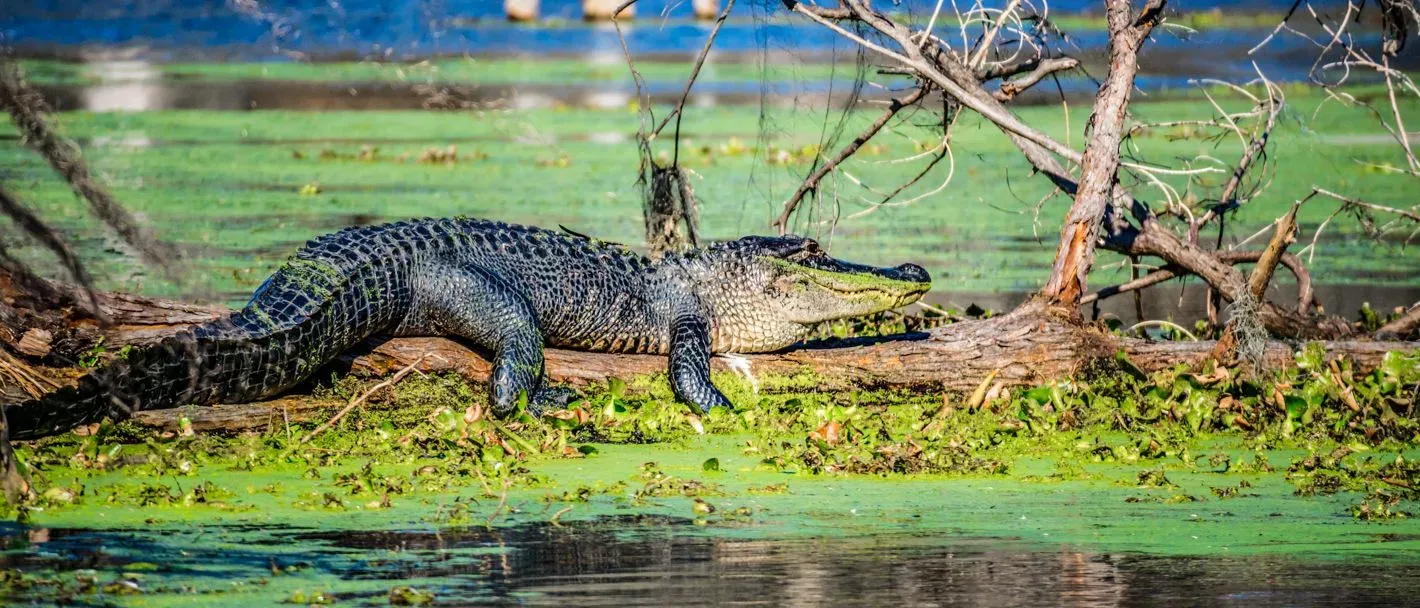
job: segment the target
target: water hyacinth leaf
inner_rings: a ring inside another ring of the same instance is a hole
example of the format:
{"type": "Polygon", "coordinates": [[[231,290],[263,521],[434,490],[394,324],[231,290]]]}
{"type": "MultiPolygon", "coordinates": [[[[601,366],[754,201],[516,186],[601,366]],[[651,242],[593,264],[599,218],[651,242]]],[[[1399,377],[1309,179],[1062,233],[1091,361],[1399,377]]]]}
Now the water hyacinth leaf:
{"type": "Polygon", "coordinates": [[[1033,388],[1025,393],[1026,397],[1038,405],[1043,405],[1052,401],[1052,394],[1056,389],[1055,385],[1033,388]]]}
{"type": "Polygon", "coordinates": [[[1285,404],[1288,420],[1298,423],[1302,421],[1309,408],[1308,401],[1298,396],[1289,395],[1285,397],[1285,404]]]}

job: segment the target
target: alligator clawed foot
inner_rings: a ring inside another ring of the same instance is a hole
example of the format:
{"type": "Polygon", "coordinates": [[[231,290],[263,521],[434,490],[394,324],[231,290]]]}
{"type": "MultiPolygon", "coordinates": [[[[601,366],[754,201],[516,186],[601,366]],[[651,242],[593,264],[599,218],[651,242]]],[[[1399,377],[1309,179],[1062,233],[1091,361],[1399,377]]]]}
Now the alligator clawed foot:
{"type": "Polygon", "coordinates": [[[527,404],[527,413],[540,417],[549,412],[564,409],[569,405],[581,398],[580,393],[572,388],[559,386],[545,386],[536,392],[535,397],[527,404]]]}

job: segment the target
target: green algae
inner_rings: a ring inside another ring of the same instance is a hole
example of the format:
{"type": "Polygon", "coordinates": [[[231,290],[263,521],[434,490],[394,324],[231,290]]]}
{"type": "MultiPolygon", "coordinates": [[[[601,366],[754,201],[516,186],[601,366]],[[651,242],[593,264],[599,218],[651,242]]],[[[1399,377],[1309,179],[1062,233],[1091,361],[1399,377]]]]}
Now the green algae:
{"type": "MultiPolygon", "coordinates": [[[[189,252],[191,272],[182,286],[145,274],[135,261],[107,246],[100,227],[72,202],[72,191],[36,156],[14,140],[0,140],[0,158],[23,199],[69,235],[103,287],[166,296],[201,297],[239,305],[294,250],[312,237],[355,223],[462,214],[544,225],[560,224],[610,240],[638,244],[641,230],[623,219],[640,213],[641,193],[636,184],[635,114],[626,110],[548,110],[507,112],[257,112],[173,111],[134,113],[60,113],[55,120],[64,132],[84,144],[86,158],[123,202],[148,219],[156,231],[189,252]],[[460,160],[451,164],[417,162],[424,150],[455,145],[460,160]],[[610,134],[625,138],[629,145],[598,144],[592,137],[610,134]],[[301,195],[303,186],[319,182],[320,194],[301,195]],[[566,157],[566,167],[544,161],[566,157]]],[[[936,277],[934,289],[974,292],[1035,290],[1054,250],[1042,238],[1064,214],[1067,199],[1052,197],[1037,212],[1034,203],[1051,192],[1045,180],[1019,178],[1028,168],[1006,138],[970,116],[962,118],[952,138],[958,152],[953,185],[938,196],[906,207],[886,208],[831,228],[806,219],[794,229],[818,237],[841,258],[878,265],[918,262],[936,277]]],[[[697,173],[703,235],[714,240],[764,231],[809,165],[769,163],[781,152],[819,145],[821,115],[796,109],[696,108],[686,124],[681,159],[697,173]],[[755,137],[761,119],[771,126],[763,141],[755,137]]],[[[1230,226],[1248,235],[1282,213],[1315,184],[1381,204],[1407,206],[1413,197],[1407,183],[1372,167],[1403,164],[1402,152],[1358,109],[1325,103],[1313,96],[1296,92],[1288,99],[1294,109],[1274,132],[1276,169],[1269,189],[1230,218],[1230,226]]],[[[1317,246],[1311,269],[1317,278],[1343,277],[1366,284],[1409,286],[1420,269],[1420,258],[1394,239],[1378,245],[1367,238],[1365,224],[1337,217],[1317,246]],[[1386,256],[1387,268],[1376,268],[1376,256],[1386,256]]],[[[905,124],[850,164],[849,171],[868,184],[898,183],[909,179],[918,167],[885,161],[910,155],[938,137],[927,125],[905,124]]],[[[1131,144],[1146,159],[1228,155],[1210,140],[1144,131],[1131,144]]],[[[1068,125],[1058,108],[1021,108],[1023,119],[1062,139],[1079,142],[1089,107],[1072,107],[1068,125]]],[[[1206,118],[1206,103],[1142,101],[1132,109],[1140,121],[1206,118]]],[[[1316,200],[1302,208],[1299,220],[1306,235],[1336,210],[1316,200]]],[[[40,248],[21,244],[13,253],[43,270],[56,266],[40,248]]],[[[1106,251],[1096,274],[1101,284],[1125,277],[1106,251]]],[[[849,113],[844,129],[850,133],[874,117],[867,111],[849,113]]],[[[864,210],[848,196],[842,210],[845,215],[864,210]]]]}
{"type": "MultiPolygon", "coordinates": [[[[66,436],[22,446],[18,453],[42,497],[20,507],[22,519],[48,526],[128,527],[215,522],[292,526],[332,526],[326,515],[340,512],[340,524],[359,527],[432,518],[447,524],[490,512],[486,500],[578,503],[563,521],[614,513],[627,504],[684,516],[689,499],[755,500],[727,504],[807,516],[804,506],[839,508],[826,495],[801,501],[800,493],[861,483],[864,492],[843,495],[854,506],[873,496],[875,484],[954,488],[952,494],[1003,485],[1024,492],[1036,483],[1115,504],[1127,496],[1159,497],[1155,490],[1205,501],[1211,489],[1229,485],[1282,500],[1281,488],[1313,499],[1297,501],[1299,513],[1345,514],[1338,505],[1383,483],[1392,487],[1393,504],[1418,498],[1406,485],[1420,473],[1406,458],[1420,428],[1409,414],[1420,373],[1416,355],[1392,354],[1378,371],[1360,376],[1346,366],[1314,368],[1315,349],[1299,354],[1300,368],[1265,380],[1242,380],[1225,373],[1162,372],[1143,380],[1105,375],[1089,383],[1055,384],[962,410],[958,397],[888,391],[758,393],[734,375],[715,378],[740,407],[697,415],[671,399],[663,377],[593,391],[572,409],[539,421],[524,415],[500,422],[482,416],[483,391],[453,376],[414,377],[379,399],[385,406],[347,417],[336,429],[299,445],[304,425],[228,438],[204,436],[156,437],[129,424],[103,426],[91,437],[66,436]],[[788,492],[762,495],[749,492],[788,482],[788,492]],[[1318,470],[1339,477],[1340,481],[1317,481],[1318,470]]],[[[329,397],[355,392],[358,383],[348,379],[324,389],[329,397]]],[[[930,490],[922,500],[945,499],[930,490]]]]}
{"type": "MultiPolygon", "coordinates": [[[[485,397],[480,389],[451,376],[414,377],[306,446],[294,445],[305,426],[234,437],[154,437],[129,425],[105,426],[94,436],[57,438],[23,446],[19,451],[42,497],[23,508],[23,528],[0,528],[0,536],[24,538],[6,556],[48,546],[61,554],[75,550],[52,535],[102,538],[109,556],[99,567],[76,568],[63,564],[6,568],[0,592],[14,598],[90,598],[131,605],[202,605],[330,601],[375,605],[415,598],[469,597],[461,576],[426,571],[425,563],[444,563],[457,572],[495,571],[512,556],[499,535],[528,530],[606,531],[613,538],[703,537],[719,543],[768,541],[809,551],[820,539],[867,539],[892,546],[988,546],[997,551],[1052,552],[1061,547],[1093,552],[1386,564],[1420,560],[1420,525],[1408,518],[1379,523],[1351,511],[1401,513],[1416,497],[1359,499],[1372,483],[1411,483],[1416,469],[1397,453],[1414,451],[1415,430],[1400,420],[1339,426],[1321,410],[1286,431],[1287,416],[1270,405],[1237,412],[1255,421],[1248,433],[1217,417],[1191,422],[1180,391],[1206,390],[1218,406],[1235,394],[1296,383],[1281,398],[1328,393],[1317,378],[1298,368],[1249,389],[1247,383],[1164,372],[1136,385],[1100,379],[1089,385],[1053,386],[942,416],[943,396],[864,391],[849,394],[765,393],[745,401],[746,382],[716,377],[742,407],[697,418],[708,433],[699,434],[686,407],[669,402],[663,377],[594,390],[570,416],[487,425],[470,414],[485,397]],[[411,540],[487,535],[488,541],[437,550],[349,550],[341,540],[372,534],[411,540]],[[1120,408],[1121,423],[1104,417],[1102,394],[1156,401],[1160,409],[1120,408]],[[984,468],[934,451],[997,461],[1003,465],[984,468]],[[1346,478],[1337,485],[1303,478],[1320,471],[1346,478]],[[1061,411],[1039,412],[1046,400],[1061,411]]],[[[1347,382],[1369,413],[1391,407],[1417,390],[1416,359],[1397,354],[1382,370],[1347,382]]],[[[338,395],[361,388],[349,379],[323,390],[338,395]]],[[[1321,398],[1321,408],[1337,408],[1340,395],[1321,398]]]]}

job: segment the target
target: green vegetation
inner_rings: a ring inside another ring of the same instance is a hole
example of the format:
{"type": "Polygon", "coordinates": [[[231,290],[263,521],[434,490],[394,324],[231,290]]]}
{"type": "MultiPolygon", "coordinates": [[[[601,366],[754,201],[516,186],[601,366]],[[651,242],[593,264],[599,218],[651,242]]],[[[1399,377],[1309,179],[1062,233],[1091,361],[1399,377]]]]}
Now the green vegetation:
{"type": "MultiPolygon", "coordinates": [[[[63,182],[4,127],[0,133],[0,163],[13,190],[70,236],[105,288],[240,303],[290,253],[308,238],[357,222],[462,214],[544,225],[563,225],[606,239],[636,244],[643,239],[637,221],[641,192],[636,182],[635,113],[630,110],[553,109],[522,111],[418,112],[171,111],[136,113],[63,113],[55,118],[61,129],[84,146],[86,158],[120,199],[191,256],[186,285],[175,285],[148,275],[100,231],[63,182]]],[[[965,115],[953,131],[953,182],[943,191],[909,206],[871,209],[872,196],[841,176],[826,183],[824,204],[807,209],[796,229],[819,237],[845,258],[876,264],[919,263],[933,273],[936,290],[978,293],[1035,290],[1053,253],[1052,238],[1068,200],[1051,194],[1046,181],[1030,175],[1026,164],[999,131],[965,115]],[[832,225],[836,205],[841,215],[867,214],[832,225]]],[[[683,127],[682,162],[694,172],[704,234],[716,239],[763,231],[821,149],[822,112],[790,108],[747,108],[691,108],[683,127]]],[[[1315,185],[1383,204],[1413,205],[1411,181],[1388,173],[1384,167],[1404,165],[1400,149],[1360,110],[1321,100],[1300,90],[1290,92],[1291,108],[1272,138],[1270,188],[1229,220],[1230,234],[1251,235],[1315,185]]],[[[1365,237],[1365,224],[1343,215],[1332,222],[1317,246],[1311,268],[1318,281],[1413,286],[1420,260],[1398,235],[1377,246],[1365,237]]],[[[930,128],[916,120],[876,139],[844,167],[853,177],[879,189],[908,180],[926,161],[891,163],[930,148],[938,141],[930,128]]],[[[1142,132],[1130,148],[1143,158],[1235,157],[1234,141],[1201,139],[1203,133],[1183,127],[1142,132]]],[[[1072,104],[1068,132],[1059,107],[1021,108],[1023,119],[1077,145],[1089,108],[1072,104]]],[[[1137,103],[1133,115],[1143,121],[1206,118],[1206,102],[1137,103]]],[[[1301,210],[1303,241],[1336,209],[1333,203],[1316,199],[1301,210]]],[[[1107,254],[1092,280],[1098,285],[1128,277],[1107,254]]],[[[945,160],[907,196],[937,188],[952,163],[945,160]]],[[[19,246],[17,254],[42,268],[56,267],[38,248],[19,246]]],[[[860,129],[876,110],[848,113],[844,133],[860,129]]],[[[1210,174],[1201,178],[1216,187],[1226,175],[1210,174]]],[[[670,155],[668,142],[657,142],[657,154],[670,155]]]]}
{"type": "MultiPolygon", "coordinates": [[[[370,593],[418,602],[438,580],[350,581],[306,562],[312,540],[283,547],[288,531],[472,530],[538,524],[577,526],[624,514],[684,520],[687,534],[747,538],[802,538],[911,533],[939,538],[1012,538],[1022,545],[1187,555],[1306,554],[1308,559],[1376,557],[1420,559],[1420,523],[1411,517],[1420,494],[1415,407],[1420,393],[1420,353],[1391,353],[1376,372],[1357,374],[1348,363],[1326,363],[1315,345],[1298,352],[1296,368],[1248,379],[1227,368],[1131,374],[1129,364],[1087,371],[1081,378],[988,399],[921,392],[867,391],[836,395],[813,392],[814,376],[761,378],[758,395],[734,375],[716,379],[740,408],[700,416],[673,402],[663,376],[593,388],[586,399],[556,416],[498,421],[485,416],[483,390],[454,376],[409,377],[307,444],[297,442],[314,424],[285,424],[278,418],[262,433],[223,437],[179,433],[157,436],[132,424],[104,425],[88,436],[64,435],[20,447],[18,454],[35,485],[36,501],[6,508],[29,527],[19,530],[113,530],[149,543],[144,551],[197,553],[181,563],[115,563],[94,569],[34,568],[4,571],[0,592],[21,599],[115,595],[128,585],[148,601],[179,601],[195,592],[233,603],[313,597],[312,593],[370,593]],[[272,547],[256,567],[211,556],[253,544],[272,547]],[[217,566],[236,569],[214,578],[200,572],[217,566]],[[189,538],[196,530],[209,530],[210,539],[189,538]]],[[[348,377],[320,389],[324,396],[347,399],[367,389],[348,377]]]]}

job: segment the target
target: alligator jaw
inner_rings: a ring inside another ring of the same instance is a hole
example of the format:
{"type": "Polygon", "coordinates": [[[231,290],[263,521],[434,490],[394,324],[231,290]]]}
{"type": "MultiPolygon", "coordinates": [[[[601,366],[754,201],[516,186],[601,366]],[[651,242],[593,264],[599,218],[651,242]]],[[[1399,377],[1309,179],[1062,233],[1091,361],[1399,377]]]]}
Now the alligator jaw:
{"type": "Polygon", "coordinates": [[[925,270],[916,265],[906,264],[897,267],[881,268],[851,263],[825,256],[793,262],[778,258],[766,258],[782,273],[777,282],[781,287],[776,297],[781,301],[783,313],[794,323],[809,324],[877,313],[907,305],[920,299],[931,287],[930,278],[925,270]]]}

